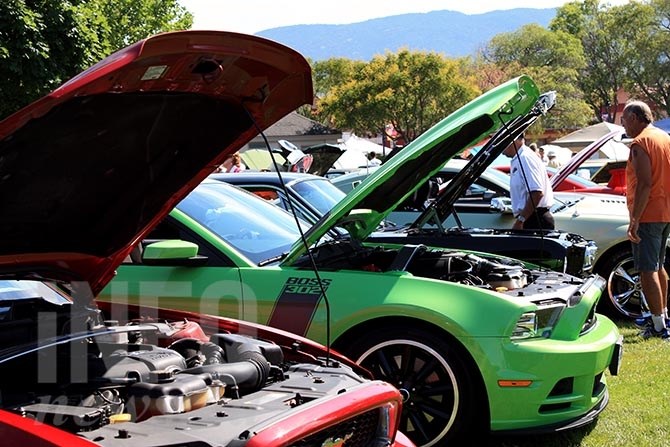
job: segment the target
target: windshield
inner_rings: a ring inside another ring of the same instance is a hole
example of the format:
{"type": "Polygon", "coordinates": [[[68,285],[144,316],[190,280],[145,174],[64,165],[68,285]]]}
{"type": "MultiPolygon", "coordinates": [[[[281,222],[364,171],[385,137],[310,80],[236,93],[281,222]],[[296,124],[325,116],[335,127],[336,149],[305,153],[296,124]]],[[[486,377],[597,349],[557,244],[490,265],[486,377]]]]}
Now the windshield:
{"type": "MultiPolygon", "coordinates": [[[[214,233],[256,264],[267,259],[277,257],[288,251],[294,242],[301,237],[293,217],[282,209],[252,194],[222,182],[202,183],[178,205],[178,209],[214,233]]],[[[308,228],[306,224],[302,223],[304,229],[308,228]]]]}
{"type": "Polygon", "coordinates": [[[319,211],[320,215],[323,215],[330,211],[336,204],[347,195],[326,179],[313,179],[308,181],[295,182],[291,187],[295,192],[314,208],[319,211]]]}

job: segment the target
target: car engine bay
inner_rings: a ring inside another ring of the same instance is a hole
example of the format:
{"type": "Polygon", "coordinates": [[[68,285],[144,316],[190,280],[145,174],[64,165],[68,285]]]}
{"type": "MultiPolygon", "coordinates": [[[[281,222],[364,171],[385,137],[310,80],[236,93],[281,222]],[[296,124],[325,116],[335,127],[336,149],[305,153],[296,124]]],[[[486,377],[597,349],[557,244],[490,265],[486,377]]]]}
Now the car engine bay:
{"type": "MultiPolygon", "coordinates": [[[[436,279],[519,295],[519,290],[523,289],[526,296],[564,286],[574,288],[584,283],[582,279],[563,273],[545,270],[532,270],[519,260],[502,256],[457,250],[429,248],[421,244],[405,244],[396,249],[379,246],[370,246],[350,241],[340,240],[322,244],[313,249],[312,254],[318,267],[323,270],[344,269],[385,272],[390,271],[406,271],[416,276],[436,279]]],[[[307,265],[308,260],[302,259],[295,264],[298,266],[307,265]]]]}
{"type": "MultiPolygon", "coordinates": [[[[127,439],[133,437],[132,446],[170,445],[192,439],[196,430],[198,439],[211,439],[216,446],[221,439],[242,439],[253,434],[247,428],[329,395],[335,395],[369,382],[347,366],[334,361],[298,362],[285,358],[284,347],[269,341],[241,334],[220,332],[207,335],[199,323],[187,320],[169,321],[138,319],[126,321],[106,320],[99,309],[72,303],[52,303],[38,297],[1,300],[0,376],[4,378],[0,391],[0,409],[45,423],[105,445],[129,445],[127,439]]],[[[300,347],[297,341],[291,349],[298,353],[300,347]]]]}

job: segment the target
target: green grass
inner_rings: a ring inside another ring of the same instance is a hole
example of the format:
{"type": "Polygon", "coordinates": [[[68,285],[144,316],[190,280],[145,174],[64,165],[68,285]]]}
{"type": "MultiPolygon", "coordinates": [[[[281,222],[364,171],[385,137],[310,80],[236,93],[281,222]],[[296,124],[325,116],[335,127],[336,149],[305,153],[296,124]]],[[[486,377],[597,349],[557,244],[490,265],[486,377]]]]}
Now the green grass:
{"type": "Polygon", "coordinates": [[[625,447],[629,446],[642,447],[660,447],[670,443],[670,376],[666,364],[670,357],[670,343],[657,339],[643,340],[638,334],[640,330],[629,323],[619,323],[619,327],[624,339],[624,352],[621,369],[618,376],[607,375],[610,397],[609,404],[596,421],[588,426],[565,433],[538,435],[523,437],[491,437],[484,445],[488,447],[570,447],[574,446],[591,447],[625,447]]]}

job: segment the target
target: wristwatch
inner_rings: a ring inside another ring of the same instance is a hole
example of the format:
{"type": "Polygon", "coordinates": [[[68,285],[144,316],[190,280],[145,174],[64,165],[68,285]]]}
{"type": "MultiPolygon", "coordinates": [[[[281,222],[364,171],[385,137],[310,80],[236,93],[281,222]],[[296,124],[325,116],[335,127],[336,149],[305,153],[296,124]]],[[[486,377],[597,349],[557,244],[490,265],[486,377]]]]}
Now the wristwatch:
{"type": "Polygon", "coordinates": [[[526,218],[522,215],[518,215],[516,218],[519,222],[524,223],[526,220],[526,218]]]}

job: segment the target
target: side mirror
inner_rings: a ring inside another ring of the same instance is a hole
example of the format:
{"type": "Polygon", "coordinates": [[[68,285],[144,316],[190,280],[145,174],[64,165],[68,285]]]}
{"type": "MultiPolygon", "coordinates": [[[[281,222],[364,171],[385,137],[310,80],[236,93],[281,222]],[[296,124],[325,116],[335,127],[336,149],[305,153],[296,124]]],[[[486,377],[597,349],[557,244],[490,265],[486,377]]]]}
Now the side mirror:
{"type": "Polygon", "coordinates": [[[198,245],[194,243],[180,240],[164,240],[150,243],[144,247],[142,255],[142,263],[146,265],[165,266],[198,266],[205,265],[208,258],[204,256],[198,256],[198,245]]]}
{"type": "Polygon", "coordinates": [[[502,214],[512,214],[512,210],[511,199],[507,197],[494,197],[490,203],[490,210],[493,212],[498,212],[502,214]]]}

